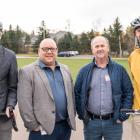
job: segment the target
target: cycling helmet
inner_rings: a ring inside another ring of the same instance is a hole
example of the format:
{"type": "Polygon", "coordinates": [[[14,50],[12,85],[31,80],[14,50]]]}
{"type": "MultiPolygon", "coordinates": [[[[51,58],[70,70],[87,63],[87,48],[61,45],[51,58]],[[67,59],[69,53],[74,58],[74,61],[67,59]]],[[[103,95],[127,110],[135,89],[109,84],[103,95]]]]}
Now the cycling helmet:
{"type": "Polygon", "coordinates": [[[134,30],[134,33],[136,29],[140,27],[140,17],[137,18],[131,22],[131,25],[134,30]]]}

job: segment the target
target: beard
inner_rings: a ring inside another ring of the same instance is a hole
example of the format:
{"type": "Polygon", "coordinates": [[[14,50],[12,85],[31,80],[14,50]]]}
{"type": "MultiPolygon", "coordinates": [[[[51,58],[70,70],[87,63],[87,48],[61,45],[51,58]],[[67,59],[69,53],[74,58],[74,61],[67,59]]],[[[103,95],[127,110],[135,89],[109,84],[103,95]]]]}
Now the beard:
{"type": "Polygon", "coordinates": [[[135,37],[135,46],[139,48],[140,48],[140,37],[135,37]]]}

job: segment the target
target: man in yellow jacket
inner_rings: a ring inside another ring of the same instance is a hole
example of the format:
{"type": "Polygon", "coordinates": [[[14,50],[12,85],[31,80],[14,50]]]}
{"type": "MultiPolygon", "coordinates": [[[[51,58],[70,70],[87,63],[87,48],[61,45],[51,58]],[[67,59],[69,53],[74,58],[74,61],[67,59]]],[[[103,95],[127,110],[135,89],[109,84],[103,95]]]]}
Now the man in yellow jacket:
{"type": "MultiPolygon", "coordinates": [[[[131,23],[131,24],[134,30],[135,42],[135,47],[134,51],[130,54],[129,59],[129,63],[132,76],[134,89],[134,101],[133,108],[136,110],[140,110],[140,17],[136,19],[131,23]]],[[[133,136],[135,140],[140,140],[140,115],[135,115],[133,118],[133,136]]]]}

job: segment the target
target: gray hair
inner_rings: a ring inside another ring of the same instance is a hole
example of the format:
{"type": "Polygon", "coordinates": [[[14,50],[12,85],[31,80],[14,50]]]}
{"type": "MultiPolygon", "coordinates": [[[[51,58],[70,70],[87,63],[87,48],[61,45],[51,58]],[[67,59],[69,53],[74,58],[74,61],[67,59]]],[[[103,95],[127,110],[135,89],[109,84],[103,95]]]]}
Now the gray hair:
{"type": "Polygon", "coordinates": [[[103,36],[98,36],[94,37],[91,41],[91,48],[92,48],[96,40],[99,39],[104,40],[109,48],[110,48],[109,40],[105,37],[103,36]]]}

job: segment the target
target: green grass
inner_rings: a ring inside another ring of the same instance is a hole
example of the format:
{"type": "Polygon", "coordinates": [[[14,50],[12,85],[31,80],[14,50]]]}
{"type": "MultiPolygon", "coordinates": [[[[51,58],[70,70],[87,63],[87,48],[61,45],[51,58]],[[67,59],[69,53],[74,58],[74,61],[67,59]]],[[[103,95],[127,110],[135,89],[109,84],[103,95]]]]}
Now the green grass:
{"type": "Polygon", "coordinates": [[[37,53],[34,53],[30,54],[16,54],[16,56],[20,56],[21,58],[21,56],[30,57],[37,57],[39,55],[37,53]]]}
{"type": "Polygon", "coordinates": [[[35,58],[18,58],[17,61],[19,69],[20,68],[33,62],[37,59],[35,58]]]}
{"type": "Polygon", "coordinates": [[[78,72],[82,66],[83,67],[86,63],[87,64],[93,60],[90,59],[59,59],[59,63],[60,62],[64,64],[68,65],[69,69],[70,68],[72,75],[72,76],[75,81],[78,72]]]}
{"type": "MultiPolygon", "coordinates": [[[[92,62],[92,59],[75,59],[71,58],[73,59],[69,58],[58,58],[58,61],[64,64],[68,65],[68,66],[70,69],[72,74],[73,80],[75,80],[78,72],[80,69],[82,67],[90,62],[92,62]]],[[[20,68],[33,62],[38,59],[34,58],[19,58],[17,59],[18,63],[18,67],[20,68]]],[[[128,63],[127,59],[114,59],[116,62],[124,66],[129,73],[129,71],[128,63]]]]}

